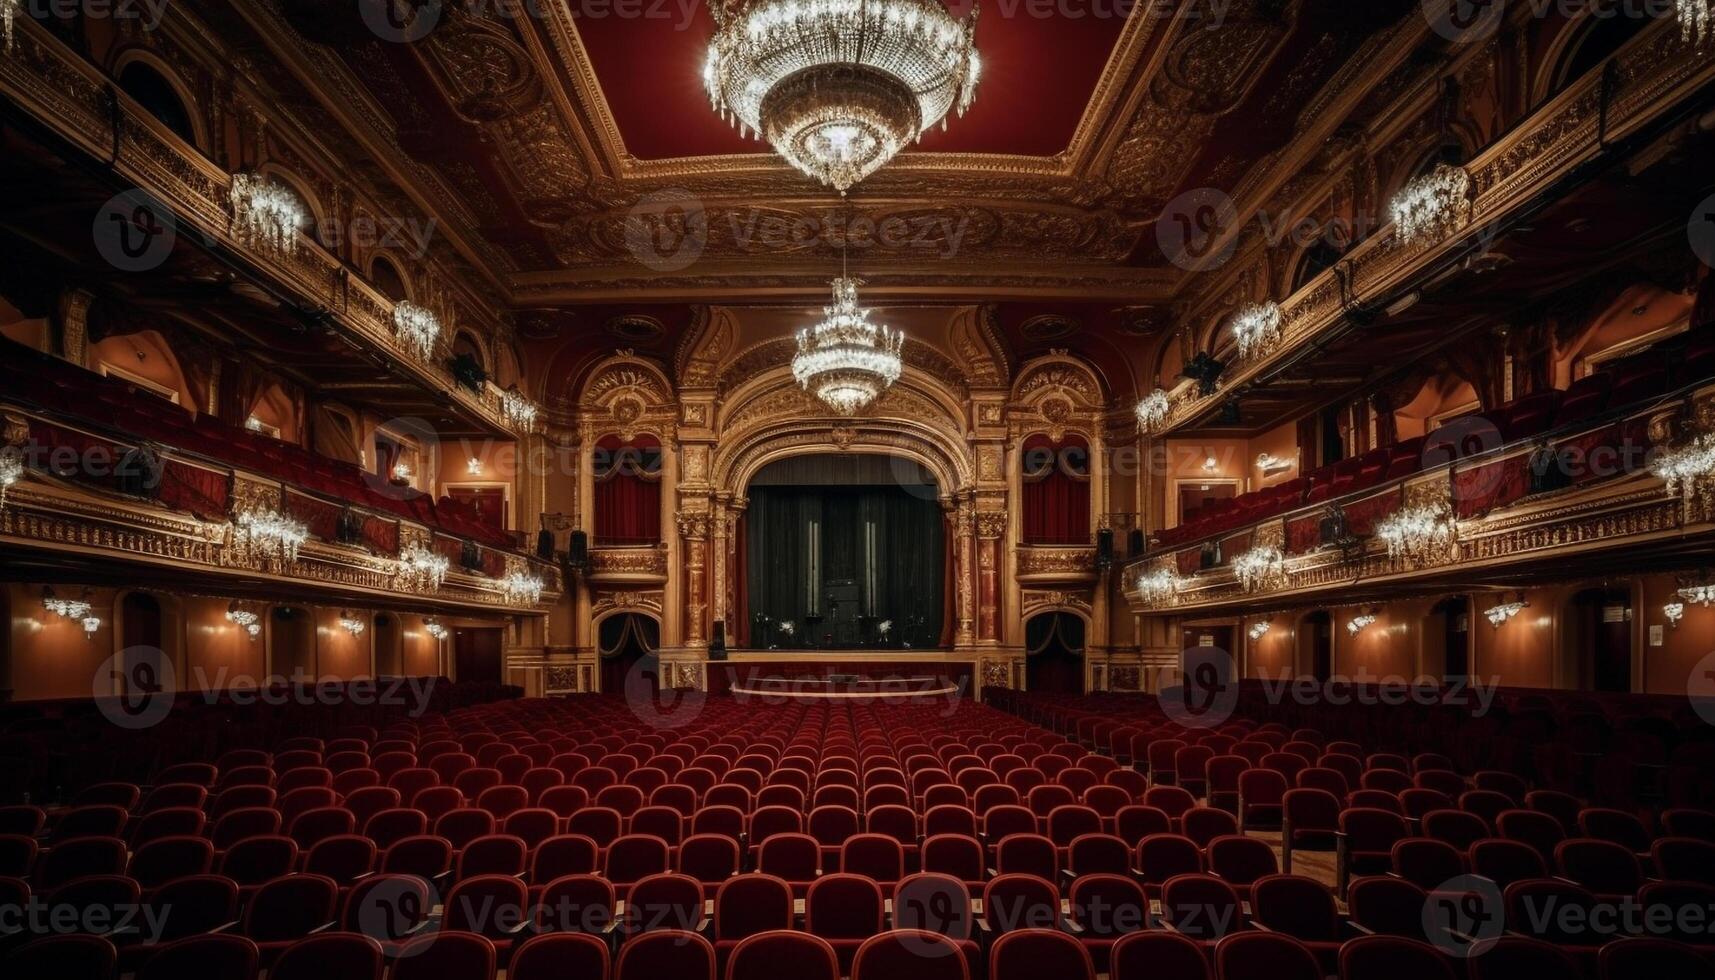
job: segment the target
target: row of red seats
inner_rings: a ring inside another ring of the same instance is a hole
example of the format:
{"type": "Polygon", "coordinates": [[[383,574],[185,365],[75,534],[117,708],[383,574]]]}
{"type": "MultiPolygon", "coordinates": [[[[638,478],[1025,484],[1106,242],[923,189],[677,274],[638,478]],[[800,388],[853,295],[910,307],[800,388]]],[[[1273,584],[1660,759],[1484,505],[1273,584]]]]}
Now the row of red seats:
{"type": "Polygon", "coordinates": [[[1629,408],[1660,397],[1671,388],[1701,382],[1715,376],[1715,339],[1703,337],[1690,343],[1683,354],[1669,359],[1661,353],[1642,359],[1631,359],[1580,379],[1564,391],[1550,390],[1518,398],[1463,424],[1452,424],[1428,436],[1411,439],[1305,473],[1294,480],[1210,504],[1182,518],[1180,525],[1157,532],[1158,546],[1171,547],[1245,527],[1308,505],[1324,503],[1392,483],[1475,452],[1485,452],[1555,432],[1571,433],[1611,409],[1629,408]]]}
{"type": "Polygon", "coordinates": [[[208,414],[196,415],[121,380],[97,375],[7,339],[0,346],[0,373],[10,397],[17,397],[46,410],[125,437],[147,440],[227,465],[256,469],[334,501],[351,502],[412,520],[495,548],[516,551],[519,545],[513,534],[484,522],[475,509],[445,496],[438,501],[418,490],[393,485],[351,463],[331,459],[290,444],[223,422],[208,414]]]}

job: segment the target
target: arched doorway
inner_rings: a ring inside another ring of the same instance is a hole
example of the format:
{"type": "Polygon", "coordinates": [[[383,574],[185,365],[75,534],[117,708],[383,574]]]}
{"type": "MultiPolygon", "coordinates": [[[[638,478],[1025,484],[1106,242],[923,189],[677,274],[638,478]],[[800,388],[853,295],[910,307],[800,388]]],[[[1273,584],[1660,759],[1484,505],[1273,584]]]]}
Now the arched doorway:
{"type": "Polygon", "coordinates": [[[404,674],[404,637],[399,618],[394,614],[382,612],[375,615],[373,622],[373,641],[374,673],[378,676],[400,676],[404,674]]]}
{"type": "Polygon", "coordinates": [[[128,696],[158,693],[165,687],[163,662],[168,658],[164,648],[163,610],[160,603],[154,596],[141,592],[129,592],[120,602],[120,643],[124,659],[122,671],[115,693],[128,696]]]}
{"type": "Polygon", "coordinates": [[[1470,661],[1471,639],[1471,602],[1469,596],[1460,595],[1444,598],[1432,608],[1426,618],[1423,637],[1424,672],[1432,676],[1439,676],[1447,683],[1463,682],[1469,677],[1472,665],[1470,661]]]}
{"type": "Polygon", "coordinates": [[[1034,692],[1083,694],[1085,685],[1084,656],[1086,627],[1083,619],[1076,614],[1065,612],[1042,613],[1026,622],[1027,689],[1034,692]]]}
{"type": "Polygon", "coordinates": [[[1333,672],[1333,616],[1326,610],[1317,610],[1306,615],[1301,622],[1298,632],[1299,654],[1298,660],[1299,672],[1302,676],[1308,676],[1320,683],[1325,683],[1331,679],[1333,672]]]}
{"type": "Polygon", "coordinates": [[[1577,592],[1569,602],[1564,634],[1566,646],[1563,654],[1568,686],[1578,690],[1607,693],[1626,693],[1632,690],[1632,623],[1633,613],[1630,594],[1622,589],[1599,588],[1577,592]]]}
{"type": "Polygon", "coordinates": [[[293,682],[313,681],[317,673],[316,632],[311,610],[304,607],[277,606],[271,610],[268,634],[270,670],[275,679],[293,682]]]}
{"type": "Polygon", "coordinates": [[[659,644],[659,624],[653,617],[636,613],[622,613],[605,618],[598,627],[599,654],[601,659],[601,691],[611,694],[629,694],[634,691],[645,692],[652,698],[660,689],[660,668],[657,652],[659,644]]]}

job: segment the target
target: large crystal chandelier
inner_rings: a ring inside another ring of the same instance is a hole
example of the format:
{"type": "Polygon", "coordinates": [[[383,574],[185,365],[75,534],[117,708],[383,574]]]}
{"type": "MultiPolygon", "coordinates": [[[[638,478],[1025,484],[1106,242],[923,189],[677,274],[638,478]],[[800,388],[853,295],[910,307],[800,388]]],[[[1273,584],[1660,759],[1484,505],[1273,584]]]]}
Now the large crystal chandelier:
{"type": "Polygon", "coordinates": [[[704,83],[715,109],[745,133],[760,134],[796,169],[842,192],[868,176],[953,110],[962,115],[973,100],[981,63],[974,46],[975,7],[967,20],[958,20],[936,0],[712,0],[710,7],[717,25],[704,70],[704,83]]]}
{"type": "Polygon", "coordinates": [[[519,571],[513,571],[502,580],[502,589],[508,601],[518,604],[533,605],[539,603],[545,586],[542,578],[519,571]]]}
{"type": "Polygon", "coordinates": [[[1281,309],[1277,303],[1270,301],[1262,304],[1251,303],[1238,310],[1233,323],[1233,331],[1237,339],[1240,356],[1245,357],[1264,351],[1281,337],[1281,309]]]}
{"type": "Polygon", "coordinates": [[[296,195],[287,187],[259,175],[243,172],[232,175],[230,192],[235,234],[245,245],[264,246],[289,254],[295,247],[298,230],[305,222],[306,214],[296,195]]]}
{"type": "Polygon", "coordinates": [[[1397,193],[1390,205],[1390,215],[1401,243],[1408,245],[1440,236],[1455,226],[1469,209],[1471,182],[1470,173],[1462,167],[1439,162],[1431,172],[1411,181],[1397,193]]]}
{"type": "Polygon", "coordinates": [[[1697,436],[1685,445],[1662,455],[1653,470],[1654,474],[1665,481],[1667,494],[1682,498],[1688,520],[1696,499],[1715,494],[1715,435],[1706,433],[1697,436]]]}
{"type": "Polygon", "coordinates": [[[823,322],[797,333],[797,352],[791,364],[795,380],[840,416],[851,416],[865,408],[900,377],[902,370],[901,351],[905,336],[900,331],[869,322],[870,310],[858,307],[858,280],[843,276],[832,281],[833,305],[825,308],[823,322]]]}
{"type": "MultiPolygon", "coordinates": [[[[0,510],[4,509],[7,495],[10,488],[22,481],[24,474],[24,467],[22,461],[15,452],[9,450],[0,455],[0,510]]],[[[1,4],[6,0],[0,0],[1,4]]]]}
{"type": "Polygon", "coordinates": [[[1686,42],[1700,48],[1715,38],[1715,12],[1712,8],[1711,0],[1676,0],[1676,12],[1681,24],[1682,34],[1686,42]]]}
{"type": "Polygon", "coordinates": [[[1439,556],[1445,557],[1453,544],[1456,532],[1450,509],[1444,500],[1429,504],[1405,509],[1382,521],[1376,527],[1376,534],[1387,546],[1390,558],[1422,561],[1439,556]]]}
{"type": "Polygon", "coordinates": [[[14,37],[14,24],[15,18],[22,8],[22,0],[0,0],[0,47],[9,53],[13,49],[14,37]]]}
{"type": "Polygon", "coordinates": [[[264,557],[285,561],[297,561],[300,546],[308,537],[308,530],[303,524],[274,510],[265,507],[240,513],[235,522],[241,539],[247,547],[255,550],[264,557]]]}
{"type": "Polygon", "coordinates": [[[1248,593],[1276,588],[1285,581],[1285,558],[1280,549],[1272,545],[1262,545],[1254,548],[1236,558],[1232,563],[1233,572],[1243,590],[1248,593]]]}
{"type": "Polygon", "coordinates": [[[428,308],[409,301],[402,300],[395,305],[393,313],[396,335],[399,341],[420,360],[428,360],[432,355],[441,330],[441,323],[435,313],[428,308]]]}
{"type": "Polygon", "coordinates": [[[1173,602],[1183,584],[1179,577],[1170,569],[1162,568],[1139,577],[1138,586],[1139,596],[1144,604],[1154,607],[1165,606],[1173,602]]]}
{"type": "Polygon", "coordinates": [[[502,416],[512,425],[527,430],[532,426],[538,411],[537,407],[514,384],[502,392],[500,398],[500,408],[502,416]]]}
{"type": "Polygon", "coordinates": [[[1171,405],[1167,391],[1157,388],[1140,400],[1135,407],[1135,412],[1140,429],[1147,433],[1155,433],[1166,420],[1170,412],[1171,405]]]}

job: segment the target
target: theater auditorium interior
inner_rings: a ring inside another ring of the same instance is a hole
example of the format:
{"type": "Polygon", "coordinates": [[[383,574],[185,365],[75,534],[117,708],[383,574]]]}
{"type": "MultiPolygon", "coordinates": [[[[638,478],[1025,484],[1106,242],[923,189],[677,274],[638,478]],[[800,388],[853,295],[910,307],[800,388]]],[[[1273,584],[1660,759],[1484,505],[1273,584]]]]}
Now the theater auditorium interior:
{"type": "Polygon", "coordinates": [[[0,976],[33,980],[1715,980],[1715,0],[0,0],[0,976]]]}

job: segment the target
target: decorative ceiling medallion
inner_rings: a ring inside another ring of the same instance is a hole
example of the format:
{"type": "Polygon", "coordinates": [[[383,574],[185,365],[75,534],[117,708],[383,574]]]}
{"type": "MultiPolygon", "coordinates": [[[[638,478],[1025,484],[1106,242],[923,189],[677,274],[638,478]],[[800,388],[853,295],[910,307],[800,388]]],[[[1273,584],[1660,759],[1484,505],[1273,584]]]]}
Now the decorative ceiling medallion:
{"type": "Polygon", "coordinates": [[[1081,328],[1080,322],[1073,318],[1057,314],[1045,314],[1030,318],[1021,325],[1020,330],[1024,338],[1028,341],[1038,343],[1047,343],[1067,338],[1079,332],[1081,328]]]}
{"type": "Polygon", "coordinates": [[[878,169],[953,110],[962,115],[973,100],[981,63],[973,43],[977,9],[960,22],[936,0],[717,0],[709,5],[717,25],[704,70],[704,82],[714,108],[746,134],[761,134],[793,167],[842,193],[878,169]]]}
{"type": "Polygon", "coordinates": [[[840,416],[851,416],[867,407],[901,376],[904,333],[869,321],[870,310],[858,307],[858,280],[842,276],[832,282],[833,306],[824,308],[824,321],[797,334],[797,352],[792,361],[793,375],[800,385],[840,416]]]}
{"type": "Polygon", "coordinates": [[[647,342],[659,339],[665,332],[665,327],[660,320],[650,316],[633,314],[613,317],[606,322],[605,327],[609,333],[631,342],[647,342]]]}

